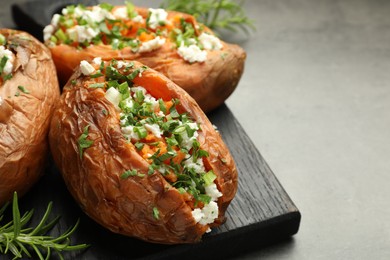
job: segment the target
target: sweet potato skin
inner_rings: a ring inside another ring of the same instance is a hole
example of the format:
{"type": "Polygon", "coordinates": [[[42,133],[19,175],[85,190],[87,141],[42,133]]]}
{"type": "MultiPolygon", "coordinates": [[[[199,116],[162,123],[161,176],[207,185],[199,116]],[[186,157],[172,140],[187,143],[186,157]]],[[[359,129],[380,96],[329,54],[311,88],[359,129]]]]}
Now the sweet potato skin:
{"type": "MultiPolygon", "coordinates": [[[[118,113],[114,107],[105,97],[103,89],[95,89],[86,87],[97,80],[82,75],[78,67],[65,87],[60,101],[53,115],[49,137],[54,159],[62,174],[66,184],[70,192],[81,207],[90,217],[111,231],[155,243],[171,244],[190,243],[198,242],[208,227],[196,223],[192,216],[192,209],[188,206],[180,193],[166,181],[162,175],[156,171],[152,175],[147,174],[149,164],[138,155],[133,145],[129,144],[121,132],[118,113]],[[88,139],[93,141],[93,145],[84,151],[82,158],[78,150],[77,141],[83,130],[89,124],[88,139]],[[129,169],[135,169],[139,172],[146,173],[144,177],[135,176],[127,179],[121,179],[120,174],[129,169]],[[153,207],[157,207],[160,211],[158,220],[153,215],[153,207]]],[[[224,214],[228,205],[233,198],[237,188],[237,171],[233,160],[226,146],[205,115],[195,102],[188,94],[167,78],[152,69],[148,69],[142,73],[142,77],[137,77],[134,82],[144,87],[154,96],[166,99],[178,97],[184,109],[202,126],[202,131],[199,135],[199,141],[202,148],[210,152],[208,163],[217,176],[216,182],[223,195],[218,201],[219,207],[219,217],[214,225],[220,225],[224,220],[224,214]]],[[[135,61],[136,66],[142,66],[135,61]]]]}
{"type": "Polygon", "coordinates": [[[0,29],[0,33],[6,37],[8,42],[12,43],[16,56],[12,78],[0,84],[0,96],[2,100],[0,107],[0,205],[11,199],[13,192],[17,191],[20,196],[27,192],[42,174],[48,152],[48,142],[47,138],[50,120],[54,105],[59,98],[60,91],[55,67],[49,50],[44,45],[27,33],[8,29],[0,29]],[[24,86],[30,93],[25,93],[17,87],[24,86]]]}
{"type": "MultiPolygon", "coordinates": [[[[48,45],[52,53],[57,69],[60,82],[65,83],[73,73],[73,69],[83,60],[91,61],[95,57],[101,57],[105,60],[118,59],[136,60],[162,73],[190,94],[196,101],[205,113],[209,112],[223,103],[233,92],[238,84],[244,70],[244,65],[246,57],[245,51],[239,46],[221,41],[223,48],[220,50],[209,50],[206,62],[200,62],[190,63],[186,61],[177,54],[175,42],[167,41],[162,47],[154,51],[142,53],[133,53],[129,47],[119,50],[113,50],[111,46],[105,45],[93,45],[84,49],[77,49],[71,46],[63,44],[55,46],[48,45]]],[[[192,23],[197,24],[193,16],[172,11],[168,11],[169,16],[174,16],[179,14],[192,23]]],[[[149,12],[146,8],[137,7],[137,11],[144,16],[149,12]]],[[[207,27],[206,31],[211,31],[207,27]]]]}

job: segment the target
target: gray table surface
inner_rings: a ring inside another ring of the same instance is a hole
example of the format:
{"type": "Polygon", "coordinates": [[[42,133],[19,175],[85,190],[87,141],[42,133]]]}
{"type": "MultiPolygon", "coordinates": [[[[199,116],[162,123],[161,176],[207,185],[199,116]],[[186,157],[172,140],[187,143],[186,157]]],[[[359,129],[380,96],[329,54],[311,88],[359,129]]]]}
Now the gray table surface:
{"type": "MultiPolygon", "coordinates": [[[[241,259],[390,259],[390,41],[390,1],[382,0],[307,0],[253,1],[246,0],[244,7],[255,22],[257,30],[248,37],[243,34],[227,35],[225,39],[239,44],[246,49],[248,55],[245,72],[237,89],[228,100],[227,104],[249,135],[301,212],[302,220],[299,232],[292,239],[245,254],[241,259]]],[[[14,23],[10,19],[9,6],[14,0],[2,0],[0,19],[3,27],[12,27],[14,23]]],[[[143,5],[158,6],[158,1],[133,1],[143,5]]],[[[123,1],[108,1],[114,3],[123,3],[123,1]]]]}

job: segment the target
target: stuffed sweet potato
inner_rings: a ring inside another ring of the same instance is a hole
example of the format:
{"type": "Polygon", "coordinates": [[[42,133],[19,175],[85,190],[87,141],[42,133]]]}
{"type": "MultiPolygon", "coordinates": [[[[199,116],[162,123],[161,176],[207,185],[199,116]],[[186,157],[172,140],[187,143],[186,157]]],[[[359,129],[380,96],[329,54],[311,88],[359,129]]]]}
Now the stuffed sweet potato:
{"type": "Polygon", "coordinates": [[[246,54],[243,49],[236,45],[226,43],[217,38],[210,29],[198,23],[193,16],[183,13],[158,9],[135,7],[131,5],[114,7],[107,4],[92,7],[72,6],[62,9],[62,15],[54,15],[51,24],[46,27],[44,31],[45,44],[50,48],[57,68],[60,81],[66,82],[76,66],[83,60],[91,61],[95,57],[101,57],[105,60],[118,59],[136,60],[162,73],[188,92],[197,102],[205,113],[215,108],[226,100],[236,87],[243,71],[246,54]]]}
{"type": "Polygon", "coordinates": [[[91,63],[83,61],[65,86],[59,103],[52,118],[49,139],[54,159],[62,174],[68,189],[84,211],[92,218],[103,226],[114,232],[156,243],[174,244],[179,243],[191,243],[199,241],[204,233],[224,222],[224,214],[237,189],[237,172],[233,159],[218,133],[197,104],[187,93],[163,75],[137,62],[127,61],[117,61],[103,62],[98,57],[91,63]]]}
{"type": "Polygon", "coordinates": [[[51,58],[51,53],[44,45],[27,33],[8,29],[0,29],[0,205],[12,198],[13,191],[17,191],[19,196],[24,194],[37,180],[42,175],[45,160],[48,152],[48,142],[47,137],[50,120],[54,105],[58,99],[60,92],[54,64],[51,58]]]}

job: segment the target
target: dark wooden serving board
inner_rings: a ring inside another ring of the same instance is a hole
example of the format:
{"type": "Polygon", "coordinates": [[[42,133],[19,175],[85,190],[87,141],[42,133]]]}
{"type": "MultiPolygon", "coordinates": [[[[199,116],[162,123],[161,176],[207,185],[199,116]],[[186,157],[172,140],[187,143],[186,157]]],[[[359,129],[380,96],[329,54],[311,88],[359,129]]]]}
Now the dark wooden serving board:
{"type": "Polygon", "coordinates": [[[239,256],[240,252],[246,251],[290,237],[298,231],[301,217],[300,213],[244,130],[226,105],[223,105],[208,116],[220,131],[236,162],[239,174],[239,185],[237,194],[227,210],[227,223],[205,235],[203,241],[197,244],[189,245],[176,245],[172,246],[152,244],[135,239],[111,233],[97,224],[83,213],[68,192],[58,170],[53,163],[50,163],[44,176],[33,189],[24,197],[20,201],[21,212],[33,208],[35,212],[32,224],[36,223],[43,214],[49,201],[53,201],[52,216],[61,215],[62,217],[58,225],[50,233],[55,236],[65,231],[80,218],[80,225],[75,234],[72,235],[72,243],[87,243],[91,245],[89,249],[79,252],[69,252],[65,254],[65,259],[168,259],[211,258],[218,259],[239,256]]]}

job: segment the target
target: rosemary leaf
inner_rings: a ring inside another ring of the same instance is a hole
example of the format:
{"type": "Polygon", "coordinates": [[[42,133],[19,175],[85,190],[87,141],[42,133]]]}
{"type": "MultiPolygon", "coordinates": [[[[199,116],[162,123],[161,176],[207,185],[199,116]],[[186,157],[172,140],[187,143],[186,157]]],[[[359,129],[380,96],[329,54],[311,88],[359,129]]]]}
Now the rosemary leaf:
{"type": "MultiPolygon", "coordinates": [[[[55,252],[60,259],[64,259],[61,252],[79,250],[87,248],[89,245],[85,244],[71,245],[70,237],[76,230],[79,224],[79,219],[75,225],[62,234],[56,237],[45,234],[58,223],[59,216],[48,222],[49,217],[52,207],[52,202],[49,203],[44,214],[39,223],[35,228],[30,227],[24,228],[30,220],[33,215],[33,210],[28,211],[22,215],[20,214],[17,197],[17,193],[15,192],[13,197],[12,208],[12,220],[4,225],[0,227],[0,254],[5,254],[12,253],[15,259],[26,257],[40,259],[51,259],[52,252],[55,252]]],[[[3,220],[6,209],[9,204],[7,204],[0,209],[0,221],[3,220]]]]}

